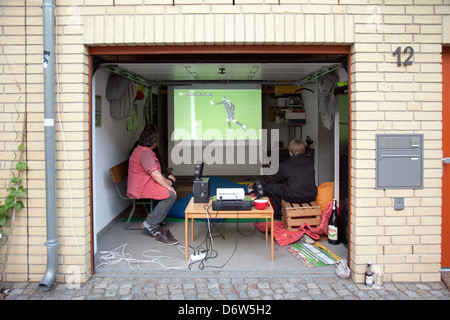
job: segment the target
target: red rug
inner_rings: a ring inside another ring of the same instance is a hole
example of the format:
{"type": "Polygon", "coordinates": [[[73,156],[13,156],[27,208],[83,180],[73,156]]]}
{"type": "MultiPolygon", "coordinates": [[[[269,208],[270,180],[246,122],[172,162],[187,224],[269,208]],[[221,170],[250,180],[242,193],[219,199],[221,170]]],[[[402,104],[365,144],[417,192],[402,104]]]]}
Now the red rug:
{"type": "MultiPolygon", "coordinates": [[[[281,246],[285,246],[298,241],[304,234],[306,234],[315,240],[319,240],[321,235],[327,235],[328,222],[332,212],[332,202],[330,202],[325,210],[321,215],[321,223],[317,228],[313,229],[310,225],[306,223],[298,228],[300,229],[294,231],[286,229],[281,221],[274,221],[274,228],[273,232],[274,236],[274,240],[281,246]]],[[[262,222],[260,223],[255,223],[256,228],[261,232],[265,232],[266,228],[266,222],[262,222]]],[[[270,223],[268,223],[268,228],[270,231],[270,223]]]]}

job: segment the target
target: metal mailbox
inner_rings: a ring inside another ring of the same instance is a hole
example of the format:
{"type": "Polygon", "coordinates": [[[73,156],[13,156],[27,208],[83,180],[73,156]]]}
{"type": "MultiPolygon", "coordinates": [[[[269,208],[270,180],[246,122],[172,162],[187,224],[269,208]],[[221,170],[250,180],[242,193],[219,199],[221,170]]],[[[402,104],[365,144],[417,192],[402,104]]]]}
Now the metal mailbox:
{"type": "Polygon", "coordinates": [[[376,136],[376,189],[419,189],[423,188],[423,135],[419,134],[380,134],[376,136]]]}

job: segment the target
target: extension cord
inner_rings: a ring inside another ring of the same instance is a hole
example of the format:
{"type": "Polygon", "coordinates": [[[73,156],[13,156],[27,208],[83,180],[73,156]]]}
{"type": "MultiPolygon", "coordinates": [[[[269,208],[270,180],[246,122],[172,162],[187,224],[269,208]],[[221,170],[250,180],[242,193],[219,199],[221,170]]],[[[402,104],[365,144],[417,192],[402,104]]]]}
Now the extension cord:
{"type": "Polygon", "coordinates": [[[201,260],[205,259],[206,255],[206,253],[204,252],[202,253],[195,254],[191,254],[190,258],[192,262],[200,261],[201,260]]]}

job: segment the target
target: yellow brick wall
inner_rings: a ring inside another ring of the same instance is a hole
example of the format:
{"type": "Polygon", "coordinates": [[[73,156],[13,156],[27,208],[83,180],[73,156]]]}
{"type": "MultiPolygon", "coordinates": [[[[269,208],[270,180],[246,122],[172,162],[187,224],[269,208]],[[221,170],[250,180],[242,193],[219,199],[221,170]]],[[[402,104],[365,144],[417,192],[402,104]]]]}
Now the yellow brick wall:
{"type": "MultiPolygon", "coordinates": [[[[10,168],[15,166],[19,156],[14,154],[22,138],[22,132],[24,128],[24,113],[27,96],[27,87],[25,83],[26,48],[25,43],[25,8],[22,3],[22,7],[2,7],[0,36],[2,40],[0,62],[0,92],[1,96],[0,101],[0,145],[0,202],[4,205],[5,190],[8,186],[11,175],[10,168]]],[[[23,275],[27,275],[30,260],[27,254],[29,240],[27,236],[29,221],[26,216],[26,212],[24,208],[16,218],[14,230],[15,237],[11,238],[11,252],[8,259],[9,265],[7,269],[9,279],[24,279],[23,275]]],[[[4,259],[6,236],[1,241],[1,261],[3,266],[4,259]]],[[[23,173],[21,177],[27,179],[23,173]]]]}
{"type": "MultiPolygon", "coordinates": [[[[57,281],[66,281],[73,271],[70,266],[78,266],[83,274],[90,271],[90,220],[88,114],[88,46],[155,45],[270,44],[330,44],[349,45],[351,49],[352,92],[351,209],[351,265],[354,280],[361,283],[366,262],[370,261],[384,266],[387,281],[438,281],[440,276],[441,192],[441,45],[450,43],[450,0],[234,0],[206,0],[56,0],[57,42],[59,85],[57,89],[61,123],[56,116],[57,203],[60,268],[57,281]],[[375,137],[376,133],[423,133],[425,140],[425,177],[423,190],[375,190],[375,137]],[[409,45],[415,48],[414,65],[399,68],[392,53],[399,46],[403,48],[409,45]],[[393,197],[405,197],[405,209],[399,212],[393,209],[393,197]]],[[[25,209],[19,212],[8,269],[8,280],[40,281],[46,265],[45,230],[45,185],[43,117],[42,16],[40,1],[22,0],[3,0],[0,7],[0,36],[2,42],[0,60],[0,173],[1,197],[10,175],[9,168],[12,157],[11,142],[14,138],[15,104],[18,111],[16,130],[21,130],[25,112],[27,116],[27,159],[29,166],[26,178],[28,191],[25,209]]]]}

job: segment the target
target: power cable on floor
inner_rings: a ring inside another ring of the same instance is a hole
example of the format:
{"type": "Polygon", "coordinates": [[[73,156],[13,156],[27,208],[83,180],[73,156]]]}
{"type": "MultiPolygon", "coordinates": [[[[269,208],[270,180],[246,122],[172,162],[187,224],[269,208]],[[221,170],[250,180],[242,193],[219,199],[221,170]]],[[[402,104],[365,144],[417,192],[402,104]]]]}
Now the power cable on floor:
{"type": "MultiPolygon", "coordinates": [[[[146,264],[150,264],[152,263],[160,266],[155,270],[167,270],[186,269],[191,262],[189,261],[180,266],[171,266],[173,259],[167,255],[163,255],[163,252],[159,250],[150,249],[143,252],[142,254],[146,259],[138,259],[134,258],[131,254],[126,252],[126,248],[127,244],[126,243],[116,248],[108,251],[101,251],[100,254],[98,268],[105,265],[115,265],[122,262],[126,262],[130,269],[134,270],[135,267],[140,270],[142,270],[142,266],[146,264]]],[[[183,251],[182,246],[178,246],[179,251],[183,251]]]]}

